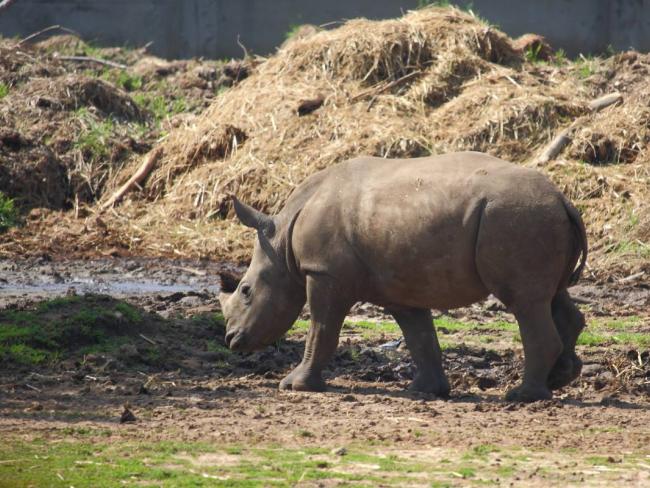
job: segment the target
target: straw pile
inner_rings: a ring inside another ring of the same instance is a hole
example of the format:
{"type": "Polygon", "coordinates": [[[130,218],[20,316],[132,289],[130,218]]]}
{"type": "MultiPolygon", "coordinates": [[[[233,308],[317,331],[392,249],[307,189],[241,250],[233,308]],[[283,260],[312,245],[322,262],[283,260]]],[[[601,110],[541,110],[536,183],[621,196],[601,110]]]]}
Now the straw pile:
{"type": "MultiPolygon", "coordinates": [[[[505,35],[470,14],[456,9],[433,7],[406,13],[402,18],[383,21],[353,20],[334,30],[310,29],[281,47],[276,54],[260,64],[251,76],[219,96],[201,116],[172,131],[156,148],[163,155],[141,189],[131,193],[120,206],[101,216],[104,223],[126,237],[125,248],[156,255],[207,256],[217,259],[245,259],[249,254],[252,235],[234,221],[227,195],[232,194],[270,213],[278,212],[292,189],[313,172],[363,153],[385,157],[413,157],[459,150],[479,150],[522,164],[533,164],[548,142],[577,119],[580,123],[563,153],[542,168],[584,212],[594,250],[592,272],[599,275],[601,262],[620,276],[649,265],[646,227],[650,193],[648,156],[650,99],[646,83],[650,58],[630,52],[607,59],[584,59],[571,62],[557,56],[548,62],[535,62],[505,35]],[[589,101],[613,91],[622,92],[623,102],[592,114],[589,101]]],[[[137,161],[109,181],[105,200],[137,170],[137,161]]],[[[92,234],[93,220],[86,227],[92,234]]]]}

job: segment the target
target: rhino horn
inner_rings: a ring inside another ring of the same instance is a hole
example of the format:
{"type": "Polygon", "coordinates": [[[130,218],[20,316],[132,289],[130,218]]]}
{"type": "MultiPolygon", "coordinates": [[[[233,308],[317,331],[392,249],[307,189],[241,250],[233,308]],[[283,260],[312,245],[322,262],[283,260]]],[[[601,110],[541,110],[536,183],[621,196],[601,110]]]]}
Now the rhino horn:
{"type": "Polygon", "coordinates": [[[235,212],[238,218],[243,225],[256,229],[259,232],[270,238],[274,234],[275,226],[273,220],[271,217],[238,200],[235,196],[232,196],[235,212]]]}

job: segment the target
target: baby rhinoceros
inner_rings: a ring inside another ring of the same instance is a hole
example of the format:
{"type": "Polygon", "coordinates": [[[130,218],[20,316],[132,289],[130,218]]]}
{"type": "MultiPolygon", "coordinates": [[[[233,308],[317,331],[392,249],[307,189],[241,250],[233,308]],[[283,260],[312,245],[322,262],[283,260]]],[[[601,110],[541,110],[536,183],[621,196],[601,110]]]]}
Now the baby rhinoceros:
{"type": "Polygon", "coordinates": [[[271,217],[233,199],[235,211],[241,223],[258,231],[250,267],[232,293],[219,296],[227,322],[226,342],[232,350],[251,351],[276,341],[291,327],[307,301],[312,320],[302,362],[279,384],[282,389],[322,391],[326,386],[321,374],[336,349],[343,321],[351,306],[360,300],[384,306],[400,325],[417,371],[411,389],[446,396],[451,388],[442,367],[441,350],[433,328],[431,309],[448,309],[469,305],[493,294],[505,304],[518,320],[525,356],[523,383],[507,393],[507,400],[532,401],[551,398],[551,391],[568,384],[579,376],[582,364],[575,352],[576,341],[585,321],[566,290],[577,281],[586,262],[587,244],[584,225],[577,210],[546,177],[537,172],[480,153],[464,152],[416,159],[389,159],[362,157],[339,164],[312,175],[294,190],[281,212],[271,217]]]}

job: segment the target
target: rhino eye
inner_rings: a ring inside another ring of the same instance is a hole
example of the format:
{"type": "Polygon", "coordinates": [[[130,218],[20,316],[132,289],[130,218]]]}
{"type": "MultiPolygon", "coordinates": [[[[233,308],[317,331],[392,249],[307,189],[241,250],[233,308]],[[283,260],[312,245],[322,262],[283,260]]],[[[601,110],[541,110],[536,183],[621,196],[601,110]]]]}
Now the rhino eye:
{"type": "Polygon", "coordinates": [[[242,284],[240,288],[240,290],[244,297],[249,298],[250,298],[251,293],[251,289],[250,285],[246,284],[242,284]]]}

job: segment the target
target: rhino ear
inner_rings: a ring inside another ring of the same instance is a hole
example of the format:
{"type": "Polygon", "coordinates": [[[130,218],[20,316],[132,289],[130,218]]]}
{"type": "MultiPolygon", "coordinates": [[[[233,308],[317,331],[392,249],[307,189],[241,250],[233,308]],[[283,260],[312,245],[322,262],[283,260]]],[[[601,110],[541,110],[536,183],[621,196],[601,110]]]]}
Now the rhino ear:
{"type": "Polygon", "coordinates": [[[232,293],[236,290],[239,283],[241,279],[241,276],[236,276],[235,274],[225,271],[220,273],[219,272],[220,283],[222,292],[227,293],[232,293]]]}
{"type": "Polygon", "coordinates": [[[238,218],[243,225],[253,228],[270,238],[273,234],[275,230],[275,226],[272,218],[264,213],[257,210],[252,207],[241,202],[234,196],[232,196],[235,212],[238,218]]]}

